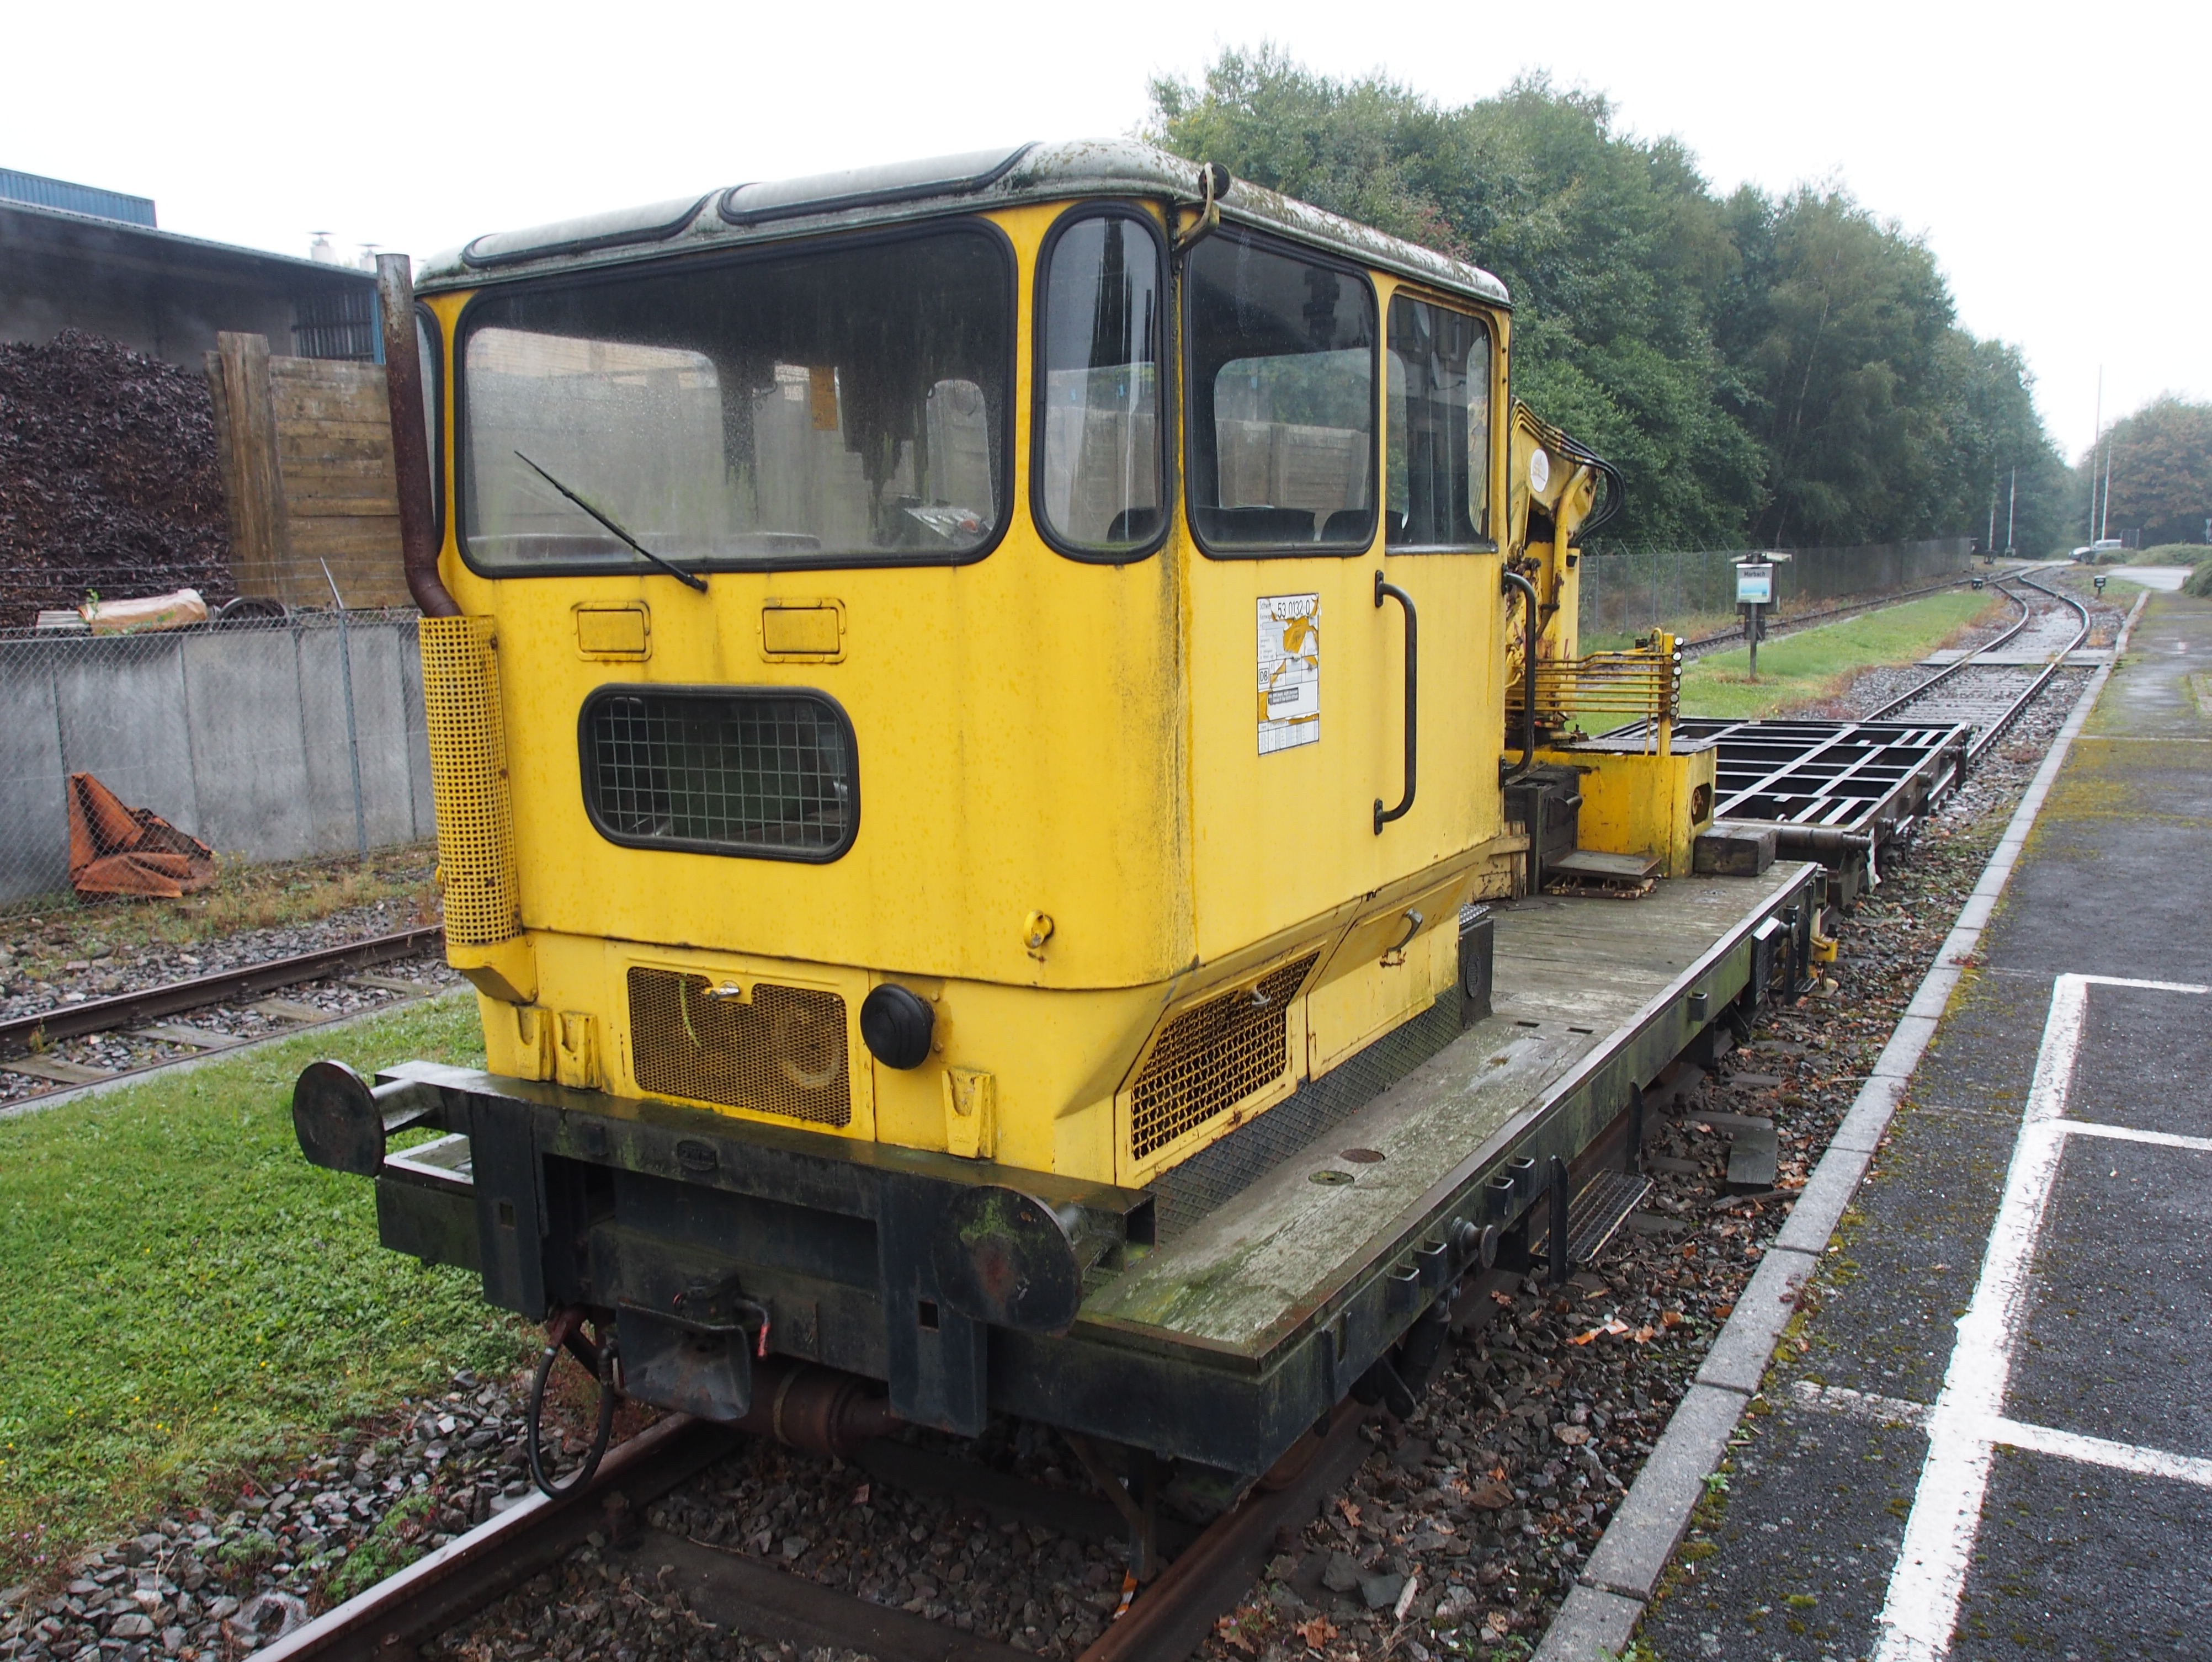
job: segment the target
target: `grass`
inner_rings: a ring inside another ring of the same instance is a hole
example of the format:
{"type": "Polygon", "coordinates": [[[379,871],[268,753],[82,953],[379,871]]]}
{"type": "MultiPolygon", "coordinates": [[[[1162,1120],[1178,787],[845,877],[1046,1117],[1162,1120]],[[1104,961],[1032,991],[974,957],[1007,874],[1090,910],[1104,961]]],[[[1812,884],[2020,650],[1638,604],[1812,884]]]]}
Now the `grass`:
{"type": "Polygon", "coordinates": [[[352,856],[280,864],[247,864],[222,861],[215,883],[197,894],[173,900],[116,897],[88,901],[70,894],[12,906],[0,925],[0,937],[16,936],[40,963],[92,957],[107,951],[161,946],[185,947],[245,930],[285,927],[313,922],[345,909],[392,899],[411,900],[413,919],[425,925],[439,921],[434,883],[434,844],[425,843],[374,851],[365,862],[352,856]]]}
{"type": "Polygon", "coordinates": [[[526,1344],[518,1325],[483,1306],[474,1275],[423,1267],[378,1245],[371,1184],[309,1166],[296,1149],[289,1113],[291,1083],[309,1059],[333,1055],[366,1071],[404,1058],[480,1062],[480,1036],[472,1001],[452,998],[0,1124],[0,1300],[12,1313],[0,1406],[0,1583],[46,1575],[77,1546],[113,1539],[152,1510],[227,1497],[226,1485],[289,1462],[461,1368],[505,1371],[520,1362],[526,1344]]]}
{"type": "Polygon", "coordinates": [[[1680,708],[1685,714],[1732,719],[1766,717],[1819,704],[1838,696],[1855,676],[1868,668],[1913,663],[1956,637],[1971,624],[2011,612],[1995,593],[1961,589],[1874,611],[1762,643],[1758,681],[1750,681],[1747,648],[1711,654],[1693,661],[1685,670],[1680,708]]]}

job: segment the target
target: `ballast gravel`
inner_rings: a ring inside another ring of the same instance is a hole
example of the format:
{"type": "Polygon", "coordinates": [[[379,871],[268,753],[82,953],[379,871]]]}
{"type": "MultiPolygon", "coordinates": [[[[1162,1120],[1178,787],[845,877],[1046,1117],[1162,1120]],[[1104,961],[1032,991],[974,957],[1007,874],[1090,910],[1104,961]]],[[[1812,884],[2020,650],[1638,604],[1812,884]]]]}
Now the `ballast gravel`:
{"type": "MultiPolygon", "coordinates": [[[[159,943],[137,946],[112,943],[81,918],[50,921],[23,916],[0,924],[0,1019],[34,1016],[100,998],[162,986],[416,927],[421,921],[418,901],[400,895],[334,913],[294,926],[245,930],[190,945],[159,943]]],[[[423,957],[387,963],[371,973],[380,980],[407,984],[385,986],[356,977],[332,978],[285,988],[277,995],[285,1004],[322,1011],[331,1017],[368,1012],[410,998],[459,987],[463,981],[434,949],[423,957]]],[[[49,1059],[118,1072],[198,1053],[198,1047],[118,1031],[58,1041],[39,1053],[49,1059]]],[[[262,1008],[267,993],[184,1013],[168,1021],[223,1039],[243,1040],[281,1034],[301,1024],[293,1016],[262,1008]]],[[[0,1103],[62,1089],[56,1081],[0,1069],[0,1103]]]]}
{"type": "Polygon", "coordinates": [[[519,1387],[461,1373],[444,1394],[404,1404],[398,1416],[342,1437],[329,1452],[264,1484],[251,1483],[220,1502],[143,1519],[135,1536],[70,1562],[58,1585],[0,1590],[0,1658],[9,1662],[148,1662],[155,1657],[198,1662],[245,1656],[305,1623],[313,1613],[358,1591],[529,1493],[519,1387]]]}

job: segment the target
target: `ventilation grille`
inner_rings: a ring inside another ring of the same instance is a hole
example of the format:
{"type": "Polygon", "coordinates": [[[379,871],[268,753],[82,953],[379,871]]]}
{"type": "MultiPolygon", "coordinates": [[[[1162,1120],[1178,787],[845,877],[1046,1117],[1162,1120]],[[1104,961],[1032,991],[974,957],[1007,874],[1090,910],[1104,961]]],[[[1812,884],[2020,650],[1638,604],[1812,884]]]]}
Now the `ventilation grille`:
{"type": "Polygon", "coordinates": [[[1131,1089],[1131,1156],[1140,1161],[1280,1079],[1289,1066],[1287,1019],[1290,1004],[1317,960],[1317,953],[1278,968],[1259,980],[1194,1006],[1168,1022],[1131,1089]]]}
{"type": "Polygon", "coordinates": [[[444,884],[444,926],[448,944],[487,945],[514,938],[520,932],[509,789],[492,619],[483,616],[422,618],[419,633],[440,865],[444,884]]]}
{"type": "Polygon", "coordinates": [[[824,698],[744,691],[709,694],[624,691],[599,696],[590,707],[584,731],[586,802],[604,833],[619,842],[665,845],[716,852],[775,854],[805,858],[835,858],[850,841],[858,812],[851,743],[842,713],[824,698]]]}
{"type": "Polygon", "coordinates": [[[852,1116],[845,1001],[835,993],[757,984],[749,1002],[708,996],[715,984],[704,976],[634,966],[627,976],[631,1048],[637,1083],[646,1092],[728,1107],[817,1125],[846,1127],[852,1116]]]}

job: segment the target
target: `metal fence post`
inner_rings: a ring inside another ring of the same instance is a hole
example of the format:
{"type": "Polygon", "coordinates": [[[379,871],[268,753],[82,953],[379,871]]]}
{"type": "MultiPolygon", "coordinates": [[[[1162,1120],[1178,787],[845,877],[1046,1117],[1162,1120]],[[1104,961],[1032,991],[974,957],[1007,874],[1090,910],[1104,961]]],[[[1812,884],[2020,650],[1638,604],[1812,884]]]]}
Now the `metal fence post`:
{"type": "Polygon", "coordinates": [[[337,609],[342,674],[342,685],[350,764],[353,801],[358,858],[365,863],[368,852],[363,794],[346,610],[326,561],[320,561],[337,609]]]}

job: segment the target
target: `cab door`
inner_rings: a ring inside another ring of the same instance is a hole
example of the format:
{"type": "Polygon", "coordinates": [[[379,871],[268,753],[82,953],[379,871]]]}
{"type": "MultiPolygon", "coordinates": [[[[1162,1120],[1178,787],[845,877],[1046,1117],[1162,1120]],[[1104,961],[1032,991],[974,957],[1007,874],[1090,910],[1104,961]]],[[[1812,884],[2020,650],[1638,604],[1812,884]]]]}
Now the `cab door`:
{"type": "MultiPolygon", "coordinates": [[[[1319,943],[1314,989],[1352,967],[1339,954],[1403,957],[1456,913],[1456,901],[1437,895],[1497,827],[1493,653],[1497,559],[1487,545],[1488,410],[1493,369],[1488,324],[1470,306],[1440,320],[1365,271],[1287,241],[1226,228],[1189,251],[1182,271],[1185,507],[1194,549],[1189,560],[1194,908],[1200,962],[1217,961],[1267,941],[1319,943]],[[1404,353],[1389,333],[1404,312],[1404,353]],[[1391,936],[1369,954],[1367,933],[1391,936]]],[[[1372,1025],[1371,1008],[1310,1044],[1310,1056],[1333,1055],[1352,1028],[1372,1025]]]]}
{"type": "Polygon", "coordinates": [[[1403,628],[1395,656],[1384,646],[1382,671],[1399,674],[1400,795],[1377,797],[1370,807],[1383,864],[1377,883],[1318,971],[1307,998],[1308,1068],[1316,1077],[1429,1005],[1457,979],[1457,913],[1471,883],[1477,850],[1501,829],[1498,774],[1498,590],[1499,566],[1490,510],[1496,460],[1489,413],[1497,373],[1493,321],[1477,308],[1398,285],[1383,294],[1382,546],[1376,567],[1376,610],[1403,628]]]}

